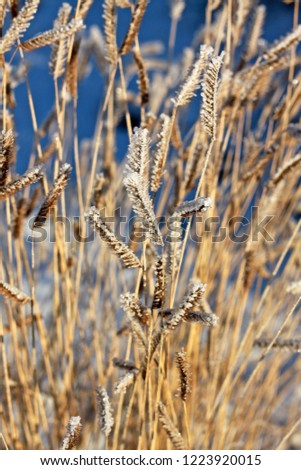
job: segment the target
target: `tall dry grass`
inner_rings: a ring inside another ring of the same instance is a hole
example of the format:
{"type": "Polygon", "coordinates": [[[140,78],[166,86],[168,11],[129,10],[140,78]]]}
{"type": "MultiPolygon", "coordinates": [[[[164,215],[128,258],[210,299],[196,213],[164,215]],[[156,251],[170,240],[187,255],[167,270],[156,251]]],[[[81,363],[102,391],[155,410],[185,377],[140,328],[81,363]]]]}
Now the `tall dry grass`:
{"type": "Polygon", "coordinates": [[[262,37],[266,7],[247,0],[207,1],[205,23],[179,58],[174,47],[185,1],[171,2],[170,35],[166,61],[160,54],[160,42],[139,43],[139,31],[147,20],[149,1],[103,1],[104,27],[84,28],[85,19],[94,1],[78,0],[76,10],[64,3],[51,30],[23,41],[22,36],[36,16],[40,1],[28,0],[18,12],[18,2],[0,1],[0,28],[5,24],[0,42],[1,86],[0,191],[1,228],[0,321],[1,352],[0,447],[14,449],[167,449],[256,449],[301,448],[300,329],[300,210],[300,99],[301,95],[299,1],[294,2],[294,24],[287,36],[270,45],[262,37]],[[37,120],[27,65],[33,50],[51,45],[50,69],[56,98],[44,123],[37,120]],[[105,84],[92,140],[80,142],[78,136],[78,82],[84,86],[91,62],[96,63],[105,84]],[[33,148],[25,175],[16,175],[15,163],[24,158],[14,123],[14,88],[25,79],[34,136],[33,148]],[[126,35],[120,45],[116,39],[120,9],[125,7],[131,17],[126,35]],[[128,134],[128,150],[121,161],[117,129],[124,121],[128,134]],[[266,217],[268,235],[258,235],[258,223],[266,217]],[[133,126],[132,109],[139,113],[139,127],[133,126]],[[53,240],[37,240],[46,228],[53,240]],[[94,233],[94,241],[79,241],[94,233]],[[130,84],[138,80],[136,91],[130,84]]]}

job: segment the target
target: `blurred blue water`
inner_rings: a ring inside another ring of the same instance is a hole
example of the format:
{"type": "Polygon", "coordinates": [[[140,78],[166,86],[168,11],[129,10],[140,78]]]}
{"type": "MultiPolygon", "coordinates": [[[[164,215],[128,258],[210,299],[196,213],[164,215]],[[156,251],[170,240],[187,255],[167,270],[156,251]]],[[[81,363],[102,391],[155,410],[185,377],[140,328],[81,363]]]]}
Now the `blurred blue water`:
{"type": "MultiPolygon", "coordinates": [[[[54,88],[48,65],[50,48],[46,47],[35,52],[26,54],[26,59],[30,67],[29,78],[34,101],[38,124],[43,122],[54,100],[54,88]]],[[[79,140],[92,136],[93,134],[98,107],[103,94],[103,84],[95,67],[89,77],[84,80],[79,89],[79,140]]],[[[25,84],[21,84],[15,91],[16,98],[15,119],[18,132],[18,145],[20,150],[18,160],[18,171],[22,171],[26,168],[33,143],[33,136],[32,127],[25,84]]],[[[167,48],[170,24],[168,0],[151,0],[143,21],[140,33],[140,42],[158,40],[163,42],[167,48]]],[[[176,56],[181,55],[183,48],[190,45],[198,28],[204,23],[206,0],[186,0],[186,7],[181,21],[178,28],[175,51],[176,56]]],[[[269,42],[293,29],[293,5],[286,5],[280,0],[266,0],[261,2],[266,5],[267,11],[264,36],[269,42]]],[[[40,8],[34,21],[25,37],[29,37],[40,32],[51,28],[59,7],[64,3],[60,0],[41,0],[40,8]]],[[[103,22],[102,18],[103,0],[95,0],[93,5],[86,19],[87,26],[94,24],[102,26],[103,22]]],[[[130,15],[128,10],[119,10],[118,29],[118,39],[120,43],[127,28],[130,15]]],[[[124,139],[120,130],[121,148],[121,154],[125,144],[124,139]]],[[[69,0],[70,4],[75,8],[77,0],[69,0]]]]}

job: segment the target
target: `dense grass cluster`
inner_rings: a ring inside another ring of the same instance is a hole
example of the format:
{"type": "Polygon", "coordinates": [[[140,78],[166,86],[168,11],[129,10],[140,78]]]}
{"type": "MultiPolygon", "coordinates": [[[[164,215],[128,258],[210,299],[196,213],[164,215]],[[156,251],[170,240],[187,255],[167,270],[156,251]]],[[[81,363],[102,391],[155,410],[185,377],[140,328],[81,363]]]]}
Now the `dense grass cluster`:
{"type": "Polygon", "coordinates": [[[295,1],[293,29],[272,45],[262,38],[266,8],[255,0],[207,1],[204,21],[189,48],[175,52],[177,26],[190,1],[170,1],[170,38],[165,57],[159,42],[140,43],[139,32],[147,20],[149,0],[103,0],[97,24],[88,29],[84,23],[94,0],[77,0],[75,8],[63,2],[52,29],[23,41],[23,35],[38,14],[40,0],[26,0],[21,8],[18,1],[0,0],[1,129],[0,150],[1,271],[0,276],[0,446],[4,449],[255,449],[300,448],[301,401],[300,334],[301,263],[300,104],[301,99],[299,1],[295,1]],[[51,46],[49,65],[56,97],[45,122],[38,122],[28,71],[29,58],[39,47],[51,46]],[[82,90],[93,63],[105,84],[92,140],[78,141],[78,116],[79,82],[82,90]],[[26,173],[16,174],[16,164],[25,157],[18,145],[18,130],[14,125],[15,88],[25,80],[34,138],[26,173]],[[118,17],[125,8],[130,19],[123,42],[117,43],[118,17]],[[120,161],[119,130],[125,124],[128,133],[128,149],[120,161]],[[139,116],[139,125],[133,125],[133,114],[139,116]]]}

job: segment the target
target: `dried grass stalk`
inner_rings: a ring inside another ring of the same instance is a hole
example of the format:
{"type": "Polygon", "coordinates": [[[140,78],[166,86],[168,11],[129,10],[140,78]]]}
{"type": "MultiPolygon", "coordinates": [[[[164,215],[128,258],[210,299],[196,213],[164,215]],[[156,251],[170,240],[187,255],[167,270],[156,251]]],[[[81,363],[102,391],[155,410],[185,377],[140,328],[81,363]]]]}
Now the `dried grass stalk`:
{"type": "Polygon", "coordinates": [[[129,53],[131,49],[136,36],[139,30],[141,22],[145,13],[149,0],[137,0],[137,1],[130,25],[119,51],[121,55],[129,53]]]}
{"type": "Polygon", "coordinates": [[[203,325],[203,326],[212,327],[216,326],[218,321],[218,316],[213,313],[195,312],[190,312],[185,315],[184,321],[190,323],[197,323],[203,325]]]}
{"type": "Polygon", "coordinates": [[[141,99],[141,104],[142,106],[148,103],[149,101],[149,83],[146,69],[145,64],[142,57],[139,49],[135,47],[134,54],[134,58],[137,65],[138,71],[138,82],[141,99]]]}
{"type": "Polygon", "coordinates": [[[191,313],[192,309],[199,306],[199,303],[205,293],[206,285],[197,281],[191,283],[188,291],[183,300],[178,308],[174,309],[170,318],[166,322],[163,327],[166,330],[174,330],[183,319],[187,317],[189,313],[191,313]]]}
{"type": "Polygon", "coordinates": [[[118,55],[116,39],[116,25],[115,4],[115,0],[105,0],[104,5],[104,11],[103,15],[104,21],[105,38],[106,44],[106,59],[112,64],[116,64],[118,55]]]}
{"type": "Polygon", "coordinates": [[[8,298],[13,301],[20,304],[26,304],[30,302],[31,298],[21,291],[16,287],[9,284],[3,281],[0,281],[0,292],[4,297],[8,298]]]}
{"type": "Polygon", "coordinates": [[[127,315],[128,318],[130,323],[130,327],[134,337],[139,345],[146,351],[147,345],[145,334],[142,328],[140,320],[138,319],[136,309],[132,308],[133,307],[129,305],[129,301],[127,297],[123,295],[121,295],[121,305],[127,315]]]}
{"type": "Polygon", "coordinates": [[[130,372],[138,372],[139,370],[133,362],[124,360],[123,359],[113,358],[113,365],[118,368],[123,369],[130,372]]]}
{"type": "Polygon", "coordinates": [[[132,6],[132,5],[131,1],[127,0],[116,0],[116,6],[120,8],[131,8],[132,6]]]}
{"type": "MultiPolygon", "coordinates": [[[[205,298],[200,299],[198,307],[201,308],[205,305],[202,304],[207,304],[208,314],[203,311],[195,311],[189,312],[183,317],[183,321],[187,323],[197,323],[208,327],[213,327],[217,325],[218,320],[218,316],[211,312],[205,298]]],[[[165,320],[170,319],[175,313],[177,309],[173,308],[171,309],[164,309],[159,312],[161,317],[165,320]]]]}
{"type": "Polygon", "coordinates": [[[81,420],[82,419],[78,416],[74,417],[71,417],[71,418],[68,423],[67,428],[67,433],[64,439],[63,438],[63,443],[62,450],[72,450],[78,446],[81,435],[82,427],[81,420]]]}
{"type": "Polygon", "coordinates": [[[6,12],[6,1],[8,0],[0,0],[0,28],[4,27],[3,26],[5,16],[6,12]]]}
{"type": "Polygon", "coordinates": [[[180,20],[183,12],[185,8],[185,1],[183,0],[172,0],[168,3],[170,3],[170,15],[173,20],[178,21],[180,20]]]}
{"type": "Polygon", "coordinates": [[[141,218],[143,225],[144,232],[146,237],[151,239],[156,244],[163,245],[163,240],[154,211],[152,202],[146,186],[144,177],[137,173],[132,172],[127,174],[123,181],[133,206],[134,211],[139,218],[141,218]]]}
{"type": "Polygon", "coordinates": [[[128,372],[118,380],[115,384],[114,388],[114,392],[115,394],[126,393],[127,387],[128,387],[133,384],[137,374],[137,372],[131,371],[129,372],[128,372]]]}
{"type": "Polygon", "coordinates": [[[113,413],[110,401],[108,395],[106,391],[103,387],[100,386],[96,388],[97,402],[98,422],[101,430],[108,437],[111,432],[112,428],[114,424],[113,413]]]}
{"type": "Polygon", "coordinates": [[[67,88],[69,92],[75,101],[77,99],[78,71],[78,56],[80,45],[80,39],[76,39],[74,42],[72,49],[71,57],[69,62],[67,66],[67,70],[66,79],[67,88]]]}
{"type": "Polygon", "coordinates": [[[96,208],[100,209],[103,204],[103,199],[104,187],[106,183],[106,178],[103,172],[102,173],[96,174],[94,186],[93,195],[93,201],[96,208]]]}
{"type": "Polygon", "coordinates": [[[151,189],[153,192],[157,192],[160,186],[161,179],[163,174],[164,167],[167,156],[171,122],[171,120],[169,116],[163,113],[162,113],[160,117],[160,129],[156,146],[156,149],[153,160],[151,176],[151,189]]]}
{"type": "Polygon", "coordinates": [[[245,252],[244,255],[244,266],[243,281],[243,285],[246,290],[250,287],[252,280],[252,275],[254,270],[255,252],[253,248],[252,247],[248,247],[245,252]]]}
{"type": "Polygon", "coordinates": [[[193,188],[195,182],[199,174],[199,170],[201,166],[203,159],[202,157],[203,155],[204,146],[202,141],[199,141],[196,145],[191,157],[188,160],[185,170],[184,179],[184,183],[183,183],[185,191],[188,191],[193,188]]]}
{"type": "Polygon", "coordinates": [[[165,302],[166,292],[166,287],[164,261],[162,256],[161,256],[157,258],[155,268],[156,280],[154,294],[153,298],[152,309],[161,309],[165,302]]]}
{"type": "Polygon", "coordinates": [[[23,221],[27,211],[27,204],[25,199],[21,198],[18,202],[17,207],[17,212],[13,222],[13,237],[16,239],[20,238],[22,228],[23,224],[23,221]]]}
{"type": "Polygon", "coordinates": [[[266,12],[266,7],[263,5],[259,5],[255,11],[254,17],[250,26],[250,34],[247,43],[246,42],[247,47],[246,51],[243,55],[244,62],[247,62],[257,53],[259,41],[261,36],[266,12]]]}
{"type": "Polygon", "coordinates": [[[48,216],[51,210],[55,205],[61,194],[66,186],[68,182],[71,171],[71,166],[68,164],[64,164],[61,168],[58,176],[55,181],[53,186],[50,190],[46,196],[42,205],[37,215],[34,220],[33,224],[33,228],[42,227],[45,223],[48,216]]]}
{"type": "Polygon", "coordinates": [[[235,44],[238,44],[240,39],[241,39],[243,29],[246,22],[247,18],[250,13],[251,7],[251,0],[238,0],[238,2],[236,2],[236,13],[234,33],[235,39],[235,44]]]}
{"type": "MultiPolygon", "coordinates": [[[[52,44],[52,49],[50,61],[49,66],[50,66],[50,70],[54,78],[56,79],[64,73],[67,54],[68,46],[67,36],[60,39],[52,44]]],[[[57,30],[66,25],[68,22],[72,8],[70,4],[64,2],[59,10],[57,18],[54,23],[54,30],[57,30]]]]}
{"type": "Polygon", "coordinates": [[[180,386],[179,391],[179,395],[182,401],[186,402],[188,397],[191,393],[191,370],[190,372],[191,367],[187,360],[186,353],[183,349],[181,352],[177,352],[176,355],[176,364],[178,369],[179,375],[179,384],[180,386]]]}
{"type": "MultiPolygon", "coordinates": [[[[278,338],[273,343],[271,347],[274,349],[278,349],[288,351],[295,353],[296,352],[300,353],[301,351],[301,339],[297,338],[282,339],[278,338]]],[[[254,345],[264,349],[269,347],[269,346],[273,340],[270,338],[259,338],[255,340],[254,345]]]]}
{"type": "Polygon", "coordinates": [[[158,414],[159,420],[171,442],[176,450],[185,450],[186,446],[183,438],[181,434],[178,429],[172,421],[167,412],[165,405],[161,402],[159,402],[158,405],[158,414]]]}
{"type": "Polygon", "coordinates": [[[128,268],[132,268],[141,267],[140,261],[127,245],[117,239],[115,235],[102,218],[99,210],[94,207],[91,207],[88,212],[86,216],[94,227],[100,236],[106,243],[113,252],[122,260],[124,267],[128,268]]]}
{"type": "Polygon", "coordinates": [[[177,268],[178,268],[181,256],[182,244],[182,234],[181,219],[179,215],[175,214],[168,220],[168,233],[166,239],[167,247],[167,251],[166,272],[170,275],[174,273],[177,268]]]}
{"type": "Polygon", "coordinates": [[[262,57],[265,61],[269,62],[273,61],[283,54],[292,46],[299,42],[301,38],[301,25],[299,25],[294,31],[286,35],[283,39],[279,41],[273,46],[268,49],[262,57]]]}
{"type": "Polygon", "coordinates": [[[141,128],[135,127],[134,129],[128,149],[127,156],[126,172],[134,172],[139,174],[143,176],[145,185],[148,187],[148,180],[147,169],[149,158],[149,148],[150,144],[149,133],[146,128],[141,128]]]}
{"type": "Polygon", "coordinates": [[[19,191],[32,184],[36,182],[43,176],[41,171],[41,167],[36,167],[29,171],[21,177],[15,181],[8,184],[0,188],[0,200],[6,199],[10,197],[19,191]]]}
{"type": "Polygon", "coordinates": [[[94,1],[95,0],[81,0],[80,6],[79,9],[79,13],[78,13],[81,18],[84,19],[88,13],[88,12],[94,1]]]}
{"type": "Polygon", "coordinates": [[[0,138],[0,188],[6,184],[10,166],[14,160],[15,156],[15,142],[13,132],[11,128],[7,131],[2,131],[0,138]]]}
{"type": "Polygon", "coordinates": [[[183,218],[189,217],[193,215],[193,213],[204,212],[206,212],[212,205],[212,203],[211,198],[208,198],[200,197],[196,199],[191,201],[184,202],[177,206],[175,210],[175,214],[183,218]]]}
{"type": "Polygon", "coordinates": [[[298,166],[300,165],[301,161],[301,153],[300,153],[286,162],[283,166],[279,168],[275,175],[269,182],[267,186],[270,188],[274,187],[281,181],[293,170],[298,166]]]}
{"type": "Polygon", "coordinates": [[[202,85],[202,95],[203,101],[201,111],[201,121],[206,132],[214,141],[216,137],[216,120],[217,116],[216,104],[218,84],[218,77],[220,69],[222,65],[224,56],[224,51],[219,56],[211,55],[210,59],[203,78],[202,85]]]}
{"type": "Polygon", "coordinates": [[[148,324],[149,314],[149,310],[143,307],[142,303],[141,302],[137,296],[133,293],[128,292],[122,295],[121,296],[121,305],[123,309],[130,317],[134,317],[138,319],[140,323],[144,324],[148,324]]]}
{"type": "Polygon", "coordinates": [[[38,200],[41,194],[41,187],[37,187],[33,192],[31,197],[29,201],[28,202],[26,210],[26,217],[28,217],[32,212],[35,207],[38,200]]]}
{"type": "Polygon", "coordinates": [[[14,18],[18,15],[19,7],[19,0],[10,0],[11,12],[12,18],[14,18]]]}
{"type": "Polygon", "coordinates": [[[11,25],[7,31],[4,37],[0,41],[0,54],[4,54],[5,52],[9,51],[15,42],[22,37],[23,33],[27,30],[39,6],[40,0],[27,0],[24,6],[13,20],[11,25]]]}
{"type": "Polygon", "coordinates": [[[41,158],[39,158],[39,162],[41,163],[45,163],[46,162],[58,151],[58,147],[59,139],[58,134],[55,134],[52,139],[48,146],[43,150],[43,154],[41,158]]]}
{"type": "MultiPolygon", "coordinates": [[[[66,25],[62,26],[58,28],[47,31],[42,34],[35,37],[22,43],[21,46],[25,51],[30,51],[52,44],[56,42],[60,42],[84,28],[82,19],[73,19],[66,25]]],[[[65,46],[65,54],[67,51],[67,46],[65,46]]]]}
{"type": "Polygon", "coordinates": [[[200,88],[201,75],[207,64],[209,57],[213,54],[213,50],[210,46],[202,45],[200,51],[199,58],[195,62],[191,70],[188,71],[186,78],[182,86],[180,91],[176,97],[173,101],[176,107],[184,106],[184,105],[188,104],[195,95],[196,90],[200,88]]]}

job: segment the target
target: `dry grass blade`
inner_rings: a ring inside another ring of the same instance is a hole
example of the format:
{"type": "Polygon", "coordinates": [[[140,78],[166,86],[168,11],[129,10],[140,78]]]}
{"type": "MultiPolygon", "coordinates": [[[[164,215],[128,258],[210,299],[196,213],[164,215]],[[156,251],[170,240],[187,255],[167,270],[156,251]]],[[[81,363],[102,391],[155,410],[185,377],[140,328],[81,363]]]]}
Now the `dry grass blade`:
{"type": "Polygon", "coordinates": [[[238,0],[237,4],[236,2],[235,23],[234,34],[235,38],[234,39],[236,44],[238,44],[241,37],[241,34],[244,26],[246,22],[247,18],[250,13],[251,5],[252,1],[250,0],[238,0]]]}
{"type": "Polygon", "coordinates": [[[141,219],[146,237],[151,239],[156,244],[163,245],[163,240],[154,211],[152,202],[146,186],[144,177],[137,173],[132,172],[127,174],[123,181],[133,206],[134,211],[139,218],[141,219]]]}
{"type": "Polygon", "coordinates": [[[67,88],[74,100],[78,99],[77,98],[77,94],[78,74],[78,57],[80,46],[80,39],[76,39],[74,42],[72,49],[71,57],[69,62],[67,66],[67,70],[66,77],[67,88]]]}
{"type": "Polygon", "coordinates": [[[243,281],[243,285],[246,289],[250,287],[252,281],[255,264],[255,252],[253,247],[251,246],[252,247],[247,247],[244,254],[244,266],[243,281]]]}
{"type": "Polygon", "coordinates": [[[140,27],[141,22],[145,13],[149,0],[137,0],[136,6],[132,17],[130,25],[119,51],[120,54],[128,54],[131,50],[133,43],[138,32],[140,27]]]}
{"type": "Polygon", "coordinates": [[[188,73],[186,78],[177,96],[173,101],[176,107],[184,106],[184,105],[188,104],[195,95],[196,90],[200,89],[201,76],[206,66],[209,59],[213,52],[212,48],[208,46],[201,46],[200,50],[199,57],[195,62],[192,68],[188,73]]]}
{"type": "Polygon", "coordinates": [[[163,427],[171,442],[176,450],[185,450],[186,448],[184,440],[181,434],[178,429],[172,421],[167,412],[165,405],[161,402],[159,402],[158,405],[158,414],[159,420],[163,427]]]}
{"type": "Polygon", "coordinates": [[[2,131],[0,138],[0,188],[6,184],[10,166],[14,160],[15,156],[15,142],[13,132],[11,128],[7,131],[2,131]]]}
{"type": "Polygon", "coordinates": [[[83,24],[82,19],[72,19],[68,24],[64,26],[60,26],[59,28],[50,30],[44,33],[26,41],[20,44],[24,51],[31,51],[54,43],[65,39],[79,31],[83,29],[83,24]]]}
{"type": "Polygon", "coordinates": [[[98,209],[91,207],[88,212],[86,216],[94,227],[100,236],[106,243],[113,252],[121,259],[123,263],[126,268],[132,268],[141,267],[140,261],[127,245],[117,239],[115,235],[105,222],[102,217],[98,209]]]}
{"type": "Polygon", "coordinates": [[[19,191],[32,184],[36,182],[43,176],[41,171],[41,167],[36,167],[28,172],[18,179],[10,183],[9,183],[2,187],[0,187],[0,200],[6,199],[12,196],[19,191]]]}
{"type": "Polygon", "coordinates": [[[0,281],[0,292],[4,297],[8,298],[13,301],[20,304],[26,304],[30,302],[31,298],[17,288],[17,287],[9,285],[9,284],[3,281],[0,281]]]}
{"type": "Polygon", "coordinates": [[[0,434],[0,450],[9,450],[4,436],[1,431],[0,434]]]}
{"type": "Polygon", "coordinates": [[[201,121],[206,132],[214,141],[216,137],[216,116],[217,112],[216,107],[216,103],[218,84],[218,78],[219,72],[223,62],[224,54],[225,53],[221,53],[220,56],[216,56],[212,55],[210,59],[203,78],[202,85],[202,96],[203,100],[201,112],[201,121]]]}
{"type": "Polygon", "coordinates": [[[264,5],[260,5],[256,8],[250,29],[249,39],[247,43],[247,49],[243,56],[244,61],[247,62],[254,56],[255,56],[258,51],[258,45],[262,32],[264,22],[266,13],[266,8],[264,5]]]}
{"type": "Polygon", "coordinates": [[[12,24],[7,31],[4,36],[0,41],[0,55],[10,50],[13,45],[16,41],[22,37],[23,33],[27,30],[29,26],[31,21],[36,13],[40,2],[40,0],[27,0],[24,6],[13,20],[12,24]]]}
{"type": "Polygon", "coordinates": [[[166,114],[162,113],[160,117],[161,124],[155,153],[153,159],[151,175],[151,189],[153,192],[157,192],[160,186],[161,179],[163,174],[164,167],[167,156],[169,146],[168,145],[170,131],[171,121],[170,117],[166,114]]]}
{"type": "Polygon", "coordinates": [[[191,367],[187,360],[186,353],[183,349],[181,352],[177,352],[176,355],[176,364],[178,369],[179,375],[179,383],[180,387],[179,391],[179,395],[182,401],[186,402],[188,397],[191,393],[191,370],[190,372],[191,367]]]}
{"type": "MultiPolygon", "coordinates": [[[[293,338],[285,339],[278,338],[272,343],[271,348],[279,350],[283,350],[288,351],[295,353],[295,352],[300,353],[301,351],[301,339],[297,338],[293,338]]],[[[259,338],[255,340],[254,345],[264,349],[268,348],[269,346],[273,340],[270,337],[269,339],[265,338],[259,338]]]]}
{"type": "Polygon", "coordinates": [[[96,390],[97,400],[98,422],[100,428],[103,433],[107,436],[110,434],[114,423],[111,404],[108,395],[106,391],[103,387],[99,386],[96,390]]]}
{"type": "Polygon", "coordinates": [[[298,166],[301,164],[301,153],[300,153],[286,162],[277,172],[274,177],[270,180],[268,184],[268,188],[271,188],[275,186],[281,181],[288,176],[288,174],[298,166]]]}
{"type": "Polygon", "coordinates": [[[62,450],[72,450],[77,447],[80,439],[81,435],[82,428],[81,419],[79,416],[75,416],[70,419],[67,426],[67,432],[63,442],[62,450]]]}
{"type": "Polygon", "coordinates": [[[106,59],[112,64],[116,64],[117,60],[118,54],[116,39],[116,23],[115,4],[115,0],[105,0],[104,5],[104,14],[103,12],[104,24],[105,35],[106,45],[106,59]]]}
{"type": "Polygon", "coordinates": [[[23,220],[27,211],[27,204],[25,199],[21,198],[18,202],[17,207],[17,211],[13,224],[13,237],[16,239],[20,238],[21,232],[22,230],[23,220]]]}
{"type": "Polygon", "coordinates": [[[134,58],[137,65],[138,71],[138,82],[141,99],[141,105],[144,105],[148,103],[149,99],[149,83],[146,69],[145,64],[141,55],[140,50],[136,48],[134,51],[134,58]]]}
{"type": "Polygon", "coordinates": [[[58,176],[55,181],[53,186],[46,196],[42,205],[37,215],[34,220],[32,225],[33,229],[35,228],[42,227],[45,223],[48,216],[51,210],[55,205],[61,194],[68,182],[71,171],[71,165],[65,163],[61,168],[58,176]]]}
{"type": "MultiPolygon", "coordinates": [[[[52,48],[50,62],[49,64],[52,75],[57,78],[63,74],[65,69],[65,65],[67,53],[68,42],[67,37],[53,43],[52,48]]],[[[57,18],[54,23],[54,30],[57,30],[62,27],[66,25],[69,19],[72,8],[71,5],[67,3],[63,3],[63,4],[59,10],[57,18]]]]}

